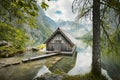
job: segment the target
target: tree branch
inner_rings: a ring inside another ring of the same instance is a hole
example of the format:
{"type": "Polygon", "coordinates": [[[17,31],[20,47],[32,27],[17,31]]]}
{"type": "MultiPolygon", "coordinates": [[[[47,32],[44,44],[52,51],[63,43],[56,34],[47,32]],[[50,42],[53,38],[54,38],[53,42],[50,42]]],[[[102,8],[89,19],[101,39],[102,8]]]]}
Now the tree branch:
{"type": "Polygon", "coordinates": [[[110,38],[107,31],[106,30],[103,24],[103,21],[101,19],[101,26],[105,34],[111,45],[113,44],[113,43],[110,38]]]}

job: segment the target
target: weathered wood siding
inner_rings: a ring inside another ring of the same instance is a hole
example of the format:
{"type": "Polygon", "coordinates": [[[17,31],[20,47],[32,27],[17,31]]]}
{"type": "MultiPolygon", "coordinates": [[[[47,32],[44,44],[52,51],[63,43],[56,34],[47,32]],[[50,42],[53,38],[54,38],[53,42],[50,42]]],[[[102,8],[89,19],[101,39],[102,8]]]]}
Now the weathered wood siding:
{"type": "Polygon", "coordinates": [[[72,45],[70,45],[68,41],[60,34],[59,33],[57,34],[48,42],[47,41],[47,45],[45,46],[47,46],[47,50],[50,51],[72,51],[72,45]]]}

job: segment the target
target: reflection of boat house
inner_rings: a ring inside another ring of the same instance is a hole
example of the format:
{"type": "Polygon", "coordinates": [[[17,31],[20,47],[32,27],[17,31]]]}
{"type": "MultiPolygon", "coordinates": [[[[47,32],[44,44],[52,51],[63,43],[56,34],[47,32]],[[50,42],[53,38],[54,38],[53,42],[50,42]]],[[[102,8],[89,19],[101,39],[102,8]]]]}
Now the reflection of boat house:
{"type": "Polygon", "coordinates": [[[55,53],[56,52],[61,54],[65,54],[72,55],[76,49],[75,42],[76,44],[76,40],[69,34],[63,30],[59,28],[45,41],[46,45],[46,52],[49,53],[55,53]]]}

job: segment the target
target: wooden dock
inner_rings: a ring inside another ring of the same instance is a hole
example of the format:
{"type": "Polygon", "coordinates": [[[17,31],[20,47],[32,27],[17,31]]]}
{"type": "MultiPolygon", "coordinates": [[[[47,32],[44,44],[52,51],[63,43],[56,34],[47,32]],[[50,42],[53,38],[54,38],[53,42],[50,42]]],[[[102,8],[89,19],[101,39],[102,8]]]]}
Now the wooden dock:
{"type": "Polygon", "coordinates": [[[34,61],[35,60],[47,58],[53,56],[59,55],[59,53],[54,53],[50,54],[46,54],[38,56],[25,59],[22,59],[23,64],[24,63],[30,61],[34,61]]]}
{"type": "Polygon", "coordinates": [[[23,63],[25,63],[37,60],[48,58],[53,56],[62,55],[68,55],[66,56],[70,55],[68,56],[73,56],[75,51],[75,50],[74,48],[72,52],[66,52],[68,53],[64,52],[58,53],[53,52],[55,53],[51,52],[50,52],[46,54],[34,57],[27,58],[23,59],[20,61],[15,62],[6,64],[4,63],[0,63],[1,64],[3,65],[1,67],[0,65],[0,69],[4,67],[12,66],[13,65],[17,65],[23,63]]]}
{"type": "Polygon", "coordinates": [[[14,65],[18,65],[19,64],[28,62],[36,60],[44,59],[50,57],[59,55],[59,53],[54,53],[50,54],[46,54],[38,56],[25,59],[22,59],[22,61],[12,62],[14,63],[10,63],[4,64],[6,63],[0,63],[1,64],[3,65],[0,65],[0,69],[6,67],[8,67],[14,65]]]}

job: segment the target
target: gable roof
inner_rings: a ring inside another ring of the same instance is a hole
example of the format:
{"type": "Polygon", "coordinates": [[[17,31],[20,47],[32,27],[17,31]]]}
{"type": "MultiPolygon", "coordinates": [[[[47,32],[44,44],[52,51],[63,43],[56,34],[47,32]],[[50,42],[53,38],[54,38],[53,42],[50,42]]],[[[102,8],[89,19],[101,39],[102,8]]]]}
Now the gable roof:
{"type": "Polygon", "coordinates": [[[73,45],[75,45],[77,41],[76,40],[75,38],[68,33],[62,29],[58,27],[56,31],[43,43],[47,43],[49,41],[59,32],[63,35],[63,38],[64,36],[67,40],[68,41],[73,45]]]}

